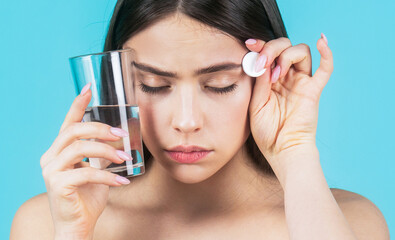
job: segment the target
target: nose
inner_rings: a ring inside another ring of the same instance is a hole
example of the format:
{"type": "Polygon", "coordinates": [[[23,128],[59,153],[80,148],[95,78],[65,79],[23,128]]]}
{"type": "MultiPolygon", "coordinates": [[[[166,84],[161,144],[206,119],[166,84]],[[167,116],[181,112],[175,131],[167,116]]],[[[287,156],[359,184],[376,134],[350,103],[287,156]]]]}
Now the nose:
{"type": "Polygon", "coordinates": [[[177,131],[183,133],[191,133],[199,131],[201,129],[203,121],[203,117],[196,94],[192,89],[185,90],[180,90],[178,94],[173,105],[174,109],[172,119],[172,127],[177,131]]]}

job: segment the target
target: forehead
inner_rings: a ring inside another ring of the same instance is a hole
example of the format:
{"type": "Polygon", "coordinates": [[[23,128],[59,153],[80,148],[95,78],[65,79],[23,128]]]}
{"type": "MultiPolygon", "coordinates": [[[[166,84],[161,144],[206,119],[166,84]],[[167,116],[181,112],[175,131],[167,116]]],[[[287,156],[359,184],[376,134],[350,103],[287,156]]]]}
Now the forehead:
{"type": "Polygon", "coordinates": [[[162,68],[169,69],[179,72],[191,70],[200,67],[225,62],[241,63],[243,57],[247,49],[232,37],[216,29],[210,27],[188,17],[182,14],[174,14],[155,23],[132,37],[125,43],[124,48],[132,48],[136,50],[138,61],[151,64],[162,68]]]}

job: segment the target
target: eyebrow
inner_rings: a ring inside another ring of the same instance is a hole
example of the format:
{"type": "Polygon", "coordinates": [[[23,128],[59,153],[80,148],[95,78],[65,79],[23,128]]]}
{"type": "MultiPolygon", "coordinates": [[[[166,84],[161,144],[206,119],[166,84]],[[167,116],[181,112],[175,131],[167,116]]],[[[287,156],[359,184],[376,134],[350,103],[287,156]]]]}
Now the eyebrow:
{"type": "MultiPolygon", "coordinates": [[[[195,70],[194,74],[195,76],[200,75],[212,73],[222,71],[228,71],[236,69],[241,68],[241,64],[239,64],[228,62],[224,62],[226,63],[221,63],[212,65],[207,67],[195,70]]],[[[138,69],[142,71],[151,73],[160,76],[172,78],[178,78],[178,77],[177,73],[173,72],[165,71],[149,65],[141,63],[137,63],[133,60],[132,65],[134,66],[138,69]]]]}

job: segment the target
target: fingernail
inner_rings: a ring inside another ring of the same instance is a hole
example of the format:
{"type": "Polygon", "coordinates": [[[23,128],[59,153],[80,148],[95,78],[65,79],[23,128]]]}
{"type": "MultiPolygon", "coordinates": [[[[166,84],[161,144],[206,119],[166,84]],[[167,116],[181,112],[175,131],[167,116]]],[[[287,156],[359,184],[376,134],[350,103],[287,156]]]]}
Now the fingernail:
{"type": "Polygon", "coordinates": [[[117,182],[122,184],[125,185],[131,183],[129,182],[131,181],[126,178],[118,175],[117,174],[116,179],[117,182]]]}
{"type": "Polygon", "coordinates": [[[126,161],[132,161],[133,159],[130,155],[123,151],[117,150],[116,151],[117,155],[122,159],[126,161]]]}
{"type": "Polygon", "coordinates": [[[249,39],[244,42],[247,44],[252,45],[257,43],[258,42],[254,39],[249,39]]]}
{"type": "Polygon", "coordinates": [[[322,37],[328,46],[328,41],[326,37],[322,32],[321,34],[321,39],[322,37]]]}
{"type": "Polygon", "coordinates": [[[128,132],[122,129],[118,128],[113,128],[113,126],[110,130],[113,135],[120,137],[125,137],[129,136],[128,132]]]}
{"type": "Polygon", "coordinates": [[[272,79],[272,83],[275,83],[278,79],[281,71],[281,67],[279,65],[277,66],[276,66],[273,72],[272,79]]]}
{"type": "Polygon", "coordinates": [[[87,92],[89,89],[91,85],[91,82],[90,82],[84,86],[80,94],[82,96],[84,96],[87,92]]]}
{"type": "Polygon", "coordinates": [[[264,55],[261,55],[258,59],[255,66],[255,70],[256,72],[260,72],[265,66],[267,59],[268,58],[264,55]]]}

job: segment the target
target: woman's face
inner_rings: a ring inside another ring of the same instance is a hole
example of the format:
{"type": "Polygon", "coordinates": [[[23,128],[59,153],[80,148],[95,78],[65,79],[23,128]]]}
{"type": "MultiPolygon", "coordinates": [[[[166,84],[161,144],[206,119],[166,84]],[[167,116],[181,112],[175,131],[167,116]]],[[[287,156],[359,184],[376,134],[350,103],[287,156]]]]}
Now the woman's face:
{"type": "Polygon", "coordinates": [[[124,44],[123,48],[133,48],[137,55],[134,66],[136,71],[136,92],[140,109],[141,131],[145,144],[154,157],[174,179],[187,183],[195,183],[203,181],[213,175],[235,157],[250,133],[248,115],[248,108],[252,90],[253,80],[242,72],[241,63],[243,56],[247,53],[247,49],[234,39],[220,32],[181,14],[176,14],[154,24],[135,35],[124,44]],[[180,145],[196,145],[212,151],[206,157],[194,163],[180,163],[172,159],[165,151],[180,145]],[[156,88],[153,93],[151,88],[156,88]]]}

